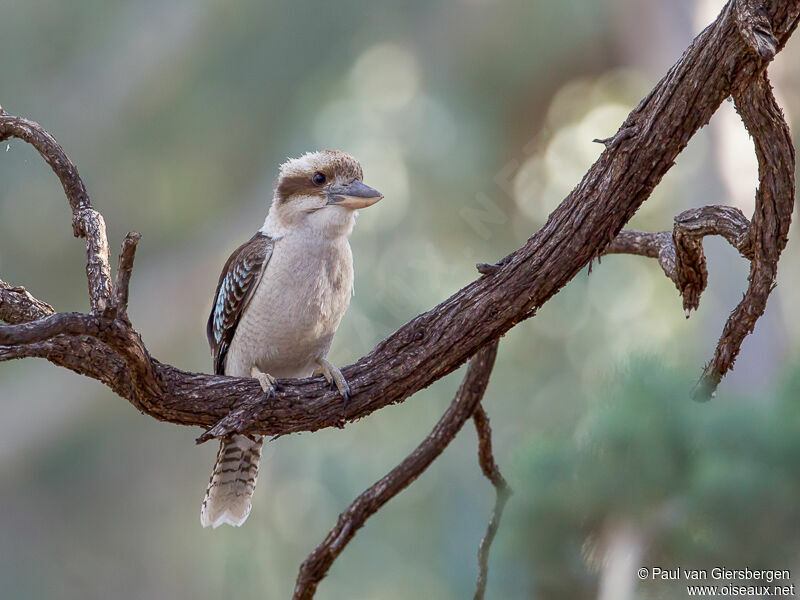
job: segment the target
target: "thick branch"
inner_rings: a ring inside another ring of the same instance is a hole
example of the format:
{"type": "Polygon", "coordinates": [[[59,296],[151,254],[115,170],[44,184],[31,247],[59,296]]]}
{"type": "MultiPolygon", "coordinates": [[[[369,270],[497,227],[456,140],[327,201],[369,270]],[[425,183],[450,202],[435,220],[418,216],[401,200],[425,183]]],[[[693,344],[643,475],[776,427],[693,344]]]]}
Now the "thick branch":
{"type": "Polygon", "coordinates": [[[478,562],[479,570],[474,597],[474,600],[483,600],[488,580],[488,564],[491,545],[496,535],[505,506],[512,492],[495,461],[492,448],[492,433],[489,419],[482,405],[478,405],[473,414],[473,419],[478,437],[478,458],[483,473],[496,489],[495,505],[485,534],[480,544],[478,554],[478,562]]]}
{"type": "Polygon", "coordinates": [[[103,343],[90,336],[80,336],[60,335],[46,341],[26,345],[0,346],[0,362],[24,358],[43,358],[54,364],[68,369],[78,374],[98,380],[119,395],[126,398],[136,398],[137,391],[126,363],[120,356],[103,343]]]}
{"type": "MultiPolygon", "coordinates": [[[[407,323],[355,364],[342,370],[352,389],[345,417],[355,420],[385,406],[405,399],[449,373],[545,303],[612,241],[673,164],[677,155],[729,94],[738,97],[767,63],[744,38],[730,4],[715,22],[697,37],[678,62],[621,125],[620,132],[581,181],[526,245],[499,262],[497,270],[476,280],[434,308],[407,323]]],[[[140,363],[130,353],[125,357],[134,393],[125,397],[155,418],[182,424],[212,426],[231,415],[216,431],[273,435],[340,425],[342,401],[320,378],[282,382],[275,402],[261,403],[261,388],[255,380],[188,373],[150,359],[133,330],[127,335],[140,363]]],[[[76,192],[74,167],[65,163],[57,143],[33,123],[13,117],[0,116],[0,136],[17,135],[35,144],[61,178],[72,205],[89,205],[82,187],[76,192]]],[[[763,9],[779,51],[798,24],[799,0],[769,0],[763,9]]],[[[107,304],[109,283],[92,295],[107,304]]]]}
{"type": "MultiPolygon", "coordinates": [[[[525,246],[493,265],[482,265],[480,277],[431,310],[411,320],[355,364],[343,369],[352,391],[345,417],[353,421],[389,404],[402,401],[470,360],[468,372],[451,406],[428,437],[404,461],[354,501],[326,538],[301,566],[294,598],[310,598],[342,549],[371,515],[409,484],[441,453],[475,409],[482,469],[498,490],[495,510],[480,549],[476,599],[485,591],[489,550],[509,489],[492,459],[488,421],[479,406],[495,358],[497,340],[514,325],[529,317],[593,259],[605,252],[628,251],[656,257],[682,293],[685,309],[696,308],[707,279],[701,238],[710,233],[721,233],[751,261],[750,285],[744,299],[728,320],[714,358],[705,371],[700,393],[709,394],[732,364],[742,342],[762,313],[775,278],[778,258],[785,244],[792,209],[794,156],[788,130],[761,71],[798,26],[799,0],[732,0],[714,23],[699,35],[681,58],[605,144],[605,151],[575,188],[525,246]],[[715,207],[679,215],[672,234],[619,233],[671,166],[690,139],[730,94],[756,142],[760,177],[756,212],[751,224],[734,210],[715,207]],[[702,210],[717,211],[710,221],[702,210]]],[[[85,238],[91,314],[56,313],[21,290],[0,286],[0,318],[12,324],[0,327],[0,361],[34,355],[102,381],[148,415],[171,422],[212,427],[205,437],[234,433],[277,435],[341,424],[341,398],[319,378],[282,382],[276,400],[265,404],[256,380],[187,373],[152,359],[127,317],[128,288],[138,234],[129,234],[123,246],[116,284],[112,289],[104,219],[92,207],[78,172],[55,140],[36,123],[4,114],[0,107],[0,141],[15,136],[32,144],[59,176],[72,209],[74,234],[85,238]]]]}
{"type": "MultiPolygon", "coordinates": [[[[156,364],[150,357],[138,334],[132,330],[122,321],[101,316],[76,313],[56,313],[38,320],[11,326],[0,326],[0,348],[7,347],[5,352],[0,351],[0,360],[20,358],[19,351],[14,351],[18,347],[26,348],[30,356],[43,356],[46,351],[44,344],[57,338],[78,337],[84,343],[87,338],[95,340],[91,348],[80,349],[81,352],[93,353],[97,349],[102,356],[106,355],[99,341],[106,346],[125,362],[131,390],[135,393],[127,398],[142,411],[149,412],[152,408],[149,404],[150,399],[162,395],[155,370],[156,364]]],[[[75,344],[70,339],[67,344],[75,344]]],[[[47,346],[48,350],[52,350],[53,346],[47,346]]],[[[104,376],[100,381],[107,382],[104,376]]],[[[75,365],[71,361],[70,368],[75,365]]]]}
{"type": "MultiPolygon", "coordinates": [[[[97,380],[105,384],[122,397],[131,398],[136,394],[126,363],[119,355],[98,339],[87,335],[74,336],[60,335],[44,341],[28,344],[20,344],[0,346],[0,362],[29,357],[43,358],[57,365],[97,380]]],[[[50,305],[35,298],[23,288],[11,286],[0,279],[0,320],[14,324],[27,322],[43,318],[55,312],[50,305]]]]}
{"type": "Polygon", "coordinates": [[[737,25],[743,38],[755,53],[762,59],[771,60],[777,51],[778,40],[774,36],[771,25],[763,6],[763,2],[759,0],[737,0],[734,4],[737,25]]]}
{"type": "Polygon", "coordinates": [[[443,451],[470,417],[484,395],[496,357],[497,347],[496,342],[479,351],[470,361],[466,374],[450,406],[431,432],[415,450],[395,468],[365,491],[340,515],[337,523],[320,545],[309,555],[300,567],[293,598],[297,600],[306,600],[312,598],[320,581],[324,578],[332,564],[348,543],[369,518],[387,502],[414,481],[443,451]]]}

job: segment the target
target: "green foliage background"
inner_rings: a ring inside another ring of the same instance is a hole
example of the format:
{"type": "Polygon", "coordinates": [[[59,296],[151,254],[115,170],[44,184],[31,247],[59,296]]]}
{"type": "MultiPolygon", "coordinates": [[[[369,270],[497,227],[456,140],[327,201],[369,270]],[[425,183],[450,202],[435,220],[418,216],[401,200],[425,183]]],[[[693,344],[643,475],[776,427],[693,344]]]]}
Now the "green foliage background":
{"type": "MultiPolygon", "coordinates": [[[[288,156],[323,147],[347,150],[361,159],[368,183],[384,192],[386,200],[361,214],[352,241],[356,264],[356,294],[330,354],[336,364],[349,364],[410,318],[439,302],[475,277],[474,262],[493,262],[524,243],[602,150],[590,140],[608,136],[723,5],[716,0],[624,0],[375,2],[195,1],[5,0],[0,6],[0,102],[7,111],[37,120],[65,146],[106,219],[114,248],[128,229],[143,233],[131,290],[131,317],[156,358],[193,371],[211,368],[203,329],[219,269],[230,251],[262,224],[278,164],[288,156]]],[[[643,558],[646,565],[792,568],[797,562],[798,370],[798,252],[793,229],[769,309],[713,403],[697,406],[687,396],[745,282],[748,267],[720,240],[707,241],[712,281],[697,313],[685,321],[676,290],[652,260],[615,255],[576,278],[534,317],[505,336],[487,397],[499,462],[515,490],[492,554],[489,598],[586,598],[596,596],[602,539],[609,523],[623,521],[643,531],[659,523],[643,558]]],[[[452,398],[460,373],[347,429],[287,437],[268,445],[251,518],[242,529],[201,530],[198,512],[216,448],[193,445],[197,431],[155,422],[95,383],[33,360],[0,365],[0,566],[2,598],[285,598],[291,594],[297,567],[352,498],[391,468],[424,437],[452,398]]],[[[320,588],[319,598],[471,598],[478,544],[493,504],[493,491],[477,469],[474,433],[467,427],[441,459],[361,530],[320,588]]],[[[86,309],[82,244],[72,238],[67,207],[57,181],[32,149],[15,140],[0,147],[0,277],[67,311],[86,309]]],[[[643,229],[668,229],[675,214],[692,206],[732,202],[750,214],[756,181],[751,146],[729,103],[696,137],[631,225],[643,229]]],[[[791,125],[800,111],[799,44],[793,40],[770,71],[791,125]]],[[[643,598],[683,598],[681,588],[661,583],[639,586],[643,598]]]]}

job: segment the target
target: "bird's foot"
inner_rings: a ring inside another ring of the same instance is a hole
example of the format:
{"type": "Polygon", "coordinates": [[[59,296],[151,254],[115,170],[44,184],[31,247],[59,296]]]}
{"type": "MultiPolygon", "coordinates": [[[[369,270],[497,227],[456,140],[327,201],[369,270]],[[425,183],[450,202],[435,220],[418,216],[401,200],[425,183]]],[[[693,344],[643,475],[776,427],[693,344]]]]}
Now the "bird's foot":
{"type": "Polygon", "coordinates": [[[325,358],[317,359],[318,368],[314,371],[314,375],[322,375],[329,384],[335,385],[339,392],[343,398],[345,409],[350,399],[350,388],[346,380],[340,370],[325,358]]]}
{"type": "Polygon", "coordinates": [[[257,367],[253,366],[250,371],[251,377],[256,378],[259,382],[263,391],[264,391],[267,400],[271,400],[276,397],[277,387],[277,382],[276,378],[267,373],[263,372],[257,367]]]}

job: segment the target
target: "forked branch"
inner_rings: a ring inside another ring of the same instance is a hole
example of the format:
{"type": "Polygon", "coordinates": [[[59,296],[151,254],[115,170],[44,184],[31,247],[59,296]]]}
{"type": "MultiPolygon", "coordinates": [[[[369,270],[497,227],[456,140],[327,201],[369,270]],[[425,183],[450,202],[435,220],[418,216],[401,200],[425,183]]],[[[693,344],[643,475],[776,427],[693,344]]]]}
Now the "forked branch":
{"type": "Polygon", "coordinates": [[[340,515],[337,523],[322,542],[306,559],[301,565],[294,592],[294,600],[307,600],[313,598],[316,588],[342,550],[369,518],[387,502],[414,481],[445,449],[477,408],[485,392],[496,357],[497,346],[497,341],[483,348],[470,360],[466,374],[450,406],[425,440],[395,468],[365,491],[340,515]]]}

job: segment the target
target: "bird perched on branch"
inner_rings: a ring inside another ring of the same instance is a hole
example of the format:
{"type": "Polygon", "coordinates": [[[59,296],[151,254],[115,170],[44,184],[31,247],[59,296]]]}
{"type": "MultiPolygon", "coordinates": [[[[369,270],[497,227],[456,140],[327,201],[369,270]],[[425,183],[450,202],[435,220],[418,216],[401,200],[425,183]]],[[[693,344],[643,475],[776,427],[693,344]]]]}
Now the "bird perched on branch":
{"type": "MultiPolygon", "coordinates": [[[[215,374],[258,378],[267,400],[275,395],[276,378],[302,378],[321,373],[329,383],[334,383],[346,402],[350,389],[340,371],[325,359],[335,332],[349,304],[353,288],[352,256],[348,238],[353,229],[357,210],[378,202],[384,196],[363,183],[363,171],[358,161],[344,152],[326,150],[291,159],[281,166],[272,203],[263,226],[254,236],[231,254],[220,276],[207,326],[215,374]]],[[[232,435],[222,439],[201,512],[201,525],[216,527],[224,523],[239,527],[249,515],[264,438],[232,435]]]]}

